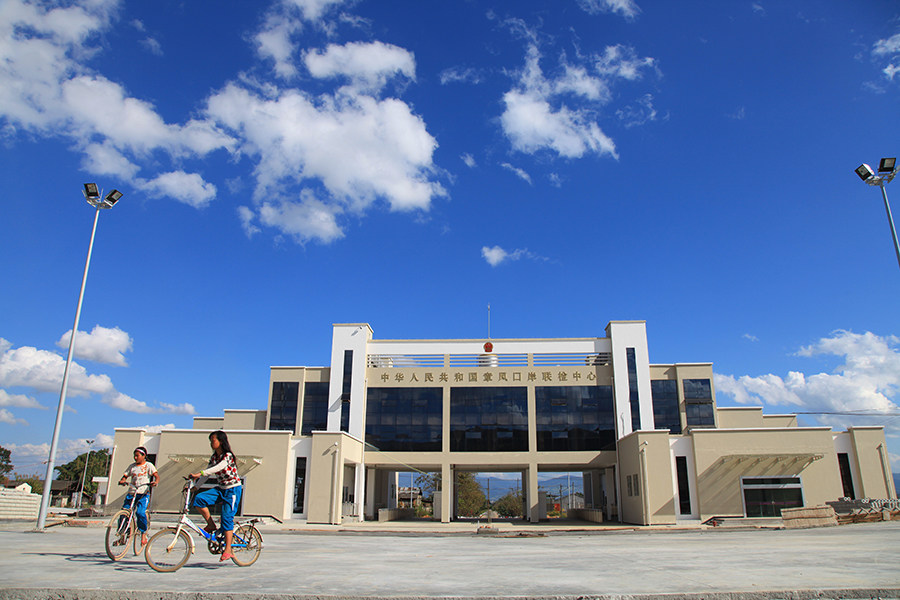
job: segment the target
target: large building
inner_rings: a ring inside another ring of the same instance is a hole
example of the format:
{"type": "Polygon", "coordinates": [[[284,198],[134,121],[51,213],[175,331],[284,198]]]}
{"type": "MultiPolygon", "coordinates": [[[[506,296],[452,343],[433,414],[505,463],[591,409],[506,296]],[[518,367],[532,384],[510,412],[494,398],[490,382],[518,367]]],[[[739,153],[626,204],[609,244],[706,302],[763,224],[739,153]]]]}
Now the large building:
{"type": "MultiPolygon", "coordinates": [[[[854,427],[839,433],[827,427],[799,427],[796,415],[765,415],[760,408],[717,407],[711,363],[650,364],[644,321],[612,321],[606,327],[606,337],[553,339],[377,340],[368,324],[334,324],[330,367],[271,366],[266,410],[224,410],[223,416],[195,418],[192,429],[153,433],[139,429],[116,429],[111,474],[123,472],[136,445],[146,446],[160,471],[161,485],[153,500],[154,510],[179,510],[182,475],[200,469],[209,456],[208,433],[219,428],[227,431],[246,482],[241,513],[337,524],[349,520],[374,519],[397,506],[400,485],[411,480],[401,473],[431,473],[438,482],[433,516],[445,523],[456,518],[455,474],[463,471],[520,474],[526,518],[535,523],[546,516],[538,476],[556,472],[582,472],[586,515],[635,524],[668,524],[730,516],[753,517],[777,516],[784,507],[815,506],[844,497],[895,498],[883,427],[854,427]]],[[[110,494],[112,505],[122,501],[110,494]]]]}

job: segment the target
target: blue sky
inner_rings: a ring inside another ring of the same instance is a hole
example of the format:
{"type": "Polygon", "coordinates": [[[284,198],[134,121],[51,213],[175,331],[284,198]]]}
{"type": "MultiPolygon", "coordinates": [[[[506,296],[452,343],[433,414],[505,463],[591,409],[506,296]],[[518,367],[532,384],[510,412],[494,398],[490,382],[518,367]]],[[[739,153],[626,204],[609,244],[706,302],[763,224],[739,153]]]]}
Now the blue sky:
{"type": "Polygon", "coordinates": [[[43,473],[93,216],[80,191],[88,180],[126,195],[100,216],[57,461],[111,442],[115,426],[190,427],[194,415],[216,416],[225,408],[265,408],[270,365],[326,365],[333,322],[369,322],[378,338],[485,338],[489,330],[493,337],[601,337],[608,320],[646,319],[651,362],[713,362],[719,405],[763,404],[768,412],[877,413],[878,417],[820,414],[801,417],[807,425],[886,424],[894,468],[900,471],[900,273],[879,191],[858,181],[854,167],[899,154],[900,8],[892,1],[714,1],[679,3],[646,0],[472,1],[277,0],[270,2],[0,1],[0,158],[6,186],[0,207],[0,445],[11,449],[17,471],[43,473]]]}

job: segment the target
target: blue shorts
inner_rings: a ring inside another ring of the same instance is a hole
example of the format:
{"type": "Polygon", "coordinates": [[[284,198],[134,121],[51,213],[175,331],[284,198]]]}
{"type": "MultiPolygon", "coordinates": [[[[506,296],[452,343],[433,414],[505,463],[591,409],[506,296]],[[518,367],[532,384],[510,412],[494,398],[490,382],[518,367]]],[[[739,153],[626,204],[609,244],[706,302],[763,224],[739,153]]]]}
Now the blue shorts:
{"type": "Polygon", "coordinates": [[[229,489],[211,488],[198,493],[195,497],[192,504],[193,507],[205,507],[212,506],[218,503],[222,503],[221,524],[220,529],[223,531],[233,531],[234,527],[234,517],[242,495],[242,486],[237,486],[229,489]]]}

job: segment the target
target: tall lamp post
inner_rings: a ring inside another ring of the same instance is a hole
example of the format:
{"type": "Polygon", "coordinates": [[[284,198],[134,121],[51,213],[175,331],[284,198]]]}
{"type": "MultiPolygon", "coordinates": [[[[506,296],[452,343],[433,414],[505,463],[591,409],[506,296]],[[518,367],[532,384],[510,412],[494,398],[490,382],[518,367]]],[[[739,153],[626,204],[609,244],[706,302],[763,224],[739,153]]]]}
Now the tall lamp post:
{"type": "Polygon", "coordinates": [[[36,528],[37,531],[43,531],[48,510],[59,435],[66,397],[69,374],[79,322],[85,288],[100,210],[112,208],[124,194],[115,189],[103,197],[96,183],[86,183],[83,187],[83,193],[87,202],[96,209],[93,225],[76,311],[74,324],[71,334],[62,383],[56,418],[47,466],[42,496],[36,528]]]}
{"type": "Polygon", "coordinates": [[[85,463],[81,485],[78,506],[79,510],[81,508],[84,494],[85,483],[86,477],[86,472],[88,467],[91,447],[95,440],[86,440],[88,445],[88,451],[85,463]]]}
{"type": "Polygon", "coordinates": [[[891,182],[897,174],[898,170],[895,157],[891,158],[882,158],[879,164],[878,171],[878,175],[876,175],[868,164],[862,164],[855,171],[862,181],[869,185],[880,187],[892,235],[898,262],[900,266],[900,247],[885,187],[886,184],[891,182]]]}

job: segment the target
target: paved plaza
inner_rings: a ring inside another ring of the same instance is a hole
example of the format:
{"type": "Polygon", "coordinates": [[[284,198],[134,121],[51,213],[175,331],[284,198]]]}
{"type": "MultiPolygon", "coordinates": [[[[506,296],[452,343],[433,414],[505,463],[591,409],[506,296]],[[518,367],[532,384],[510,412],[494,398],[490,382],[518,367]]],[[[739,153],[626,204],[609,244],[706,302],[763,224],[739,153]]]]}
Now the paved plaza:
{"type": "Polygon", "coordinates": [[[253,599],[280,598],[460,598],[635,597],[663,594],[694,598],[900,598],[900,521],[802,530],[764,529],[716,530],[553,530],[536,527],[504,530],[498,535],[477,535],[473,525],[442,530],[389,531],[375,527],[339,531],[263,529],[264,550],[257,564],[242,569],[230,562],[221,565],[202,545],[179,572],[164,575],[151,570],[140,555],[113,564],[105,555],[102,527],[57,527],[36,534],[25,524],[0,530],[0,600],[9,599],[208,598],[253,599]]]}

